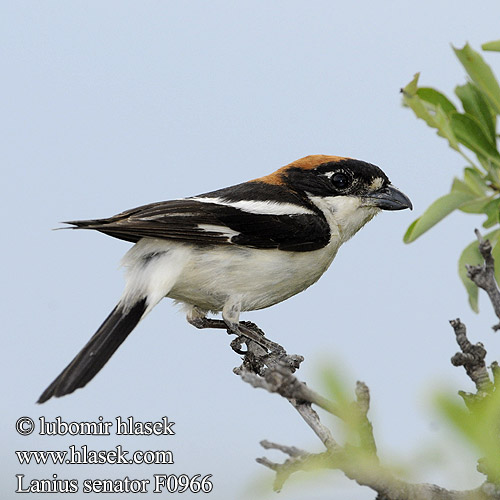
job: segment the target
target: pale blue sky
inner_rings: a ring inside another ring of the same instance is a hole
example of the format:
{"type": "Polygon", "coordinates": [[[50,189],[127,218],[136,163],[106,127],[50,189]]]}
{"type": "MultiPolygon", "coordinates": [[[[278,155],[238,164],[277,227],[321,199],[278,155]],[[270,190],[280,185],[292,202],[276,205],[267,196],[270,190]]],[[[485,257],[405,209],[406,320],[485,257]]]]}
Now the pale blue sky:
{"type": "MultiPolygon", "coordinates": [[[[284,400],[245,385],[230,371],[239,363],[224,333],[194,330],[167,299],[142,322],[99,375],[84,390],[40,406],[34,404],[41,392],[89,339],[120,296],[123,282],[118,263],[130,245],[97,233],[50,231],[62,220],[102,217],[145,203],[201,193],[261,176],[299,157],[315,153],[351,156],[378,164],[413,201],[415,212],[382,213],[341,249],[331,269],[313,288],[273,308],[244,315],[289,349],[306,357],[298,376],[319,390],[319,366],[328,362],[344,370],[349,381],[364,380],[372,390],[372,417],[382,457],[401,463],[419,454],[450,438],[429,404],[429,393],[442,385],[471,390],[465,374],[448,363],[456,348],[448,319],[460,316],[469,326],[472,340],[486,334],[491,353],[498,352],[500,341],[488,332],[495,319],[483,296],[480,317],[470,311],[456,272],[458,255],[482,220],[458,213],[410,247],[401,240],[407,225],[449,187],[452,176],[460,172],[463,160],[401,105],[399,90],[420,70],[423,84],[435,85],[449,93],[465,76],[449,45],[470,42],[476,49],[484,41],[500,38],[498,2],[430,1],[343,2],[325,1],[234,2],[94,1],[0,2],[1,124],[3,243],[3,383],[1,498],[14,499],[15,473],[25,473],[27,478],[124,478],[151,478],[154,473],[213,474],[213,499],[255,498],[255,482],[273,477],[253,460],[265,454],[257,443],[263,438],[319,451],[317,439],[284,400]],[[132,416],[151,421],[166,415],[176,422],[176,436],[164,438],[76,438],[20,437],[14,431],[15,420],[22,415],[79,421],[132,416]],[[12,452],[19,449],[61,449],[86,443],[92,449],[172,449],[175,466],[19,466],[12,452]]],[[[372,499],[374,493],[352,485],[339,474],[331,473],[301,486],[287,486],[278,497],[267,489],[262,499],[372,499]]],[[[482,478],[474,473],[474,456],[459,448],[461,465],[445,456],[446,466],[420,465],[413,479],[462,488],[476,486],[482,478]]],[[[500,75],[500,55],[490,53],[486,58],[500,75]]],[[[89,498],[78,492],[72,499],[89,498]]]]}

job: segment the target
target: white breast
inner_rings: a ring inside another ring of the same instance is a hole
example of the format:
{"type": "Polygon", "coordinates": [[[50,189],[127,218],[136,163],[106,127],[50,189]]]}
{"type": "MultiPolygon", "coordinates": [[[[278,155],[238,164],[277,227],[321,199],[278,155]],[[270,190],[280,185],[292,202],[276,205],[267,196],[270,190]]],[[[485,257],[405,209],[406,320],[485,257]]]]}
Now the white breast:
{"type": "Polygon", "coordinates": [[[228,297],[238,296],[241,303],[241,311],[265,308],[282,301],[302,291],[317,281],[331,263],[338,249],[337,245],[331,244],[324,248],[310,252],[286,252],[274,249],[257,249],[241,247],[217,247],[209,250],[199,249],[194,250],[184,268],[180,277],[167,295],[174,299],[197,305],[203,309],[218,311],[222,309],[228,297]]]}

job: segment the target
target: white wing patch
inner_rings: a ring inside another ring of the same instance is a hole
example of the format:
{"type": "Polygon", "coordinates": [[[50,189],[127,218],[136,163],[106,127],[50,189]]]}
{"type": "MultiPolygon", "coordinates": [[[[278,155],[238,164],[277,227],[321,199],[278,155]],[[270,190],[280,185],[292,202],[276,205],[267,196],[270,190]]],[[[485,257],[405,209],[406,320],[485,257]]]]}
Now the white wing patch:
{"type": "Polygon", "coordinates": [[[269,201],[246,200],[232,201],[217,197],[212,198],[200,197],[194,197],[190,200],[193,200],[204,203],[211,203],[236,208],[251,214],[274,215],[289,215],[310,214],[314,214],[313,210],[290,203],[284,203],[269,201]]]}
{"type": "Polygon", "coordinates": [[[209,224],[198,224],[197,227],[202,230],[204,231],[211,232],[215,232],[227,237],[229,239],[230,239],[235,236],[238,236],[240,233],[229,228],[224,226],[213,225],[209,224]]]}

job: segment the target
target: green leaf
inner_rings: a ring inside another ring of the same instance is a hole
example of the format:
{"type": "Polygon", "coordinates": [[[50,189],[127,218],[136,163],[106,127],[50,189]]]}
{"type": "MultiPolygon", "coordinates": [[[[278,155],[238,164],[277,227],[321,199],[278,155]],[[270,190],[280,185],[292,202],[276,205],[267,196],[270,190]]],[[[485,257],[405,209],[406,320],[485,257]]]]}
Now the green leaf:
{"type": "Polygon", "coordinates": [[[462,86],[457,86],[454,91],[461,101],[465,112],[476,117],[482,125],[484,130],[487,134],[489,139],[492,144],[496,144],[496,127],[495,118],[496,116],[487,99],[483,96],[481,92],[473,83],[470,82],[462,86]]]}
{"type": "Polygon", "coordinates": [[[333,365],[329,364],[323,367],[321,371],[322,380],[326,390],[327,399],[334,402],[335,408],[335,414],[339,416],[348,426],[354,422],[352,399],[347,383],[344,379],[338,368],[333,365]]]}
{"type": "MultiPolygon", "coordinates": [[[[468,278],[467,273],[466,265],[478,265],[482,264],[483,260],[478,248],[478,242],[476,239],[464,249],[459,259],[458,266],[458,270],[459,276],[463,283],[467,291],[470,305],[473,311],[479,312],[478,303],[478,287],[468,278]]],[[[489,239],[493,245],[497,244],[497,240],[500,233],[500,229],[497,229],[484,236],[485,239],[489,239]]],[[[500,268],[500,265],[495,267],[500,268]]]]}
{"type": "Polygon", "coordinates": [[[437,407],[440,411],[454,427],[458,429],[462,435],[476,444],[475,433],[473,430],[473,426],[470,425],[471,421],[471,413],[464,405],[463,401],[459,399],[454,395],[453,396],[443,393],[441,394],[437,394],[435,399],[437,407]]]}
{"type": "Polygon", "coordinates": [[[433,128],[438,128],[433,114],[429,113],[428,109],[424,103],[424,101],[418,97],[417,93],[418,89],[418,85],[419,73],[416,73],[412,81],[407,84],[402,90],[403,96],[403,103],[408,106],[413,110],[417,117],[423,119],[429,126],[433,128]]]}
{"type": "MultiPolygon", "coordinates": [[[[417,73],[411,82],[402,89],[403,97],[403,103],[412,109],[416,116],[424,120],[430,128],[435,128],[440,136],[447,139],[451,148],[459,151],[459,147],[450,125],[448,115],[443,110],[440,104],[436,105],[430,102],[426,101],[419,97],[418,92],[419,92],[418,85],[419,73],[417,73]]],[[[434,99],[438,100],[436,90],[436,94],[433,94],[434,99]]],[[[454,106],[448,101],[450,105],[454,106]]]]}
{"type": "Polygon", "coordinates": [[[403,97],[408,96],[408,97],[412,97],[417,94],[418,86],[418,81],[420,76],[420,72],[416,72],[418,73],[415,73],[413,78],[405,87],[401,89],[402,94],[403,92],[403,97]]]}
{"type": "Polygon", "coordinates": [[[452,130],[458,141],[475,153],[488,159],[500,167],[500,155],[495,147],[488,138],[483,129],[479,121],[471,115],[454,112],[450,116],[450,122],[452,130]]]}
{"type": "Polygon", "coordinates": [[[500,51],[500,40],[495,40],[497,41],[493,41],[482,44],[481,48],[486,51],[500,51]]]}
{"type": "Polygon", "coordinates": [[[486,96],[489,100],[496,113],[500,115],[500,87],[491,69],[479,53],[475,51],[467,44],[462,49],[452,48],[460,61],[471,78],[486,96]]]}
{"type": "Polygon", "coordinates": [[[436,109],[439,105],[447,115],[450,111],[456,111],[456,107],[445,95],[438,91],[432,88],[426,87],[421,87],[416,90],[417,96],[422,100],[430,104],[436,109]]]}
{"type": "MultiPolygon", "coordinates": [[[[438,135],[448,140],[449,146],[453,149],[460,151],[457,139],[454,132],[450,122],[450,116],[443,111],[441,107],[438,107],[435,112],[435,121],[438,135]]],[[[450,113],[456,113],[455,111],[450,113]]]]}
{"type": "Polygon", "coordinates": [[[458,261],[458,270],[459,276],[466,289],[470,306],[473,311],[477,313],[479,312],[478,303],[478,287],[468,278],[467,274],[466,265],[479,265],[483,261],[478,249],[478,241],[474,241],[464,249],[458,261]]]}
{"type": "Polygon", "coordinates": [[[489,477],[496,482],[500,479],[500,437],[498,431],[498,425],[500,410],[500,390],[489,393],[484,399],[475,404],[471,409],[465,408],[462,402],[457,400],[457,397],[446,394],[437,394],[436,403],[440,411],[461,435],[474,445],[482,458],[482,464],[486,469],[489,477]]]}
{"type": "Polygon", "coordinates": [[[498,238],[496,244],[493,245],[492,252],[492,257],[494,258],[495,264],[495,278],[498,284],[499,282],[500,284],[500,241],[498,238]]]}
{"type": "Polygon", "coordinates": [[[424,214],[410,225],[405,234],[403,240],[406,244],[414,241],[420,236],[441,220],[463,204],[475,198],[474,196],[469,194],[458,191],[452,191],[438,199],[428,207],[424,214]]]}
{"type": "MultiPolygon", "coordinates": [[[[486,228],[492,227],[500,222],[500,198],[496,198],[489,203],[484,207],[484,213],[488,216],[487,220],[483,223],[483,227],[486,228]]],[[[498,267],[500,270],[500,262],[498,267]]]]}
{"type": "Polygon", "coordinates": [[[500,186],[500,183],[499,170],[495,168],[492,168],[491,163],[483,159],[481,163],[483,167],[487,173],[486,180],[491,183],[495,185],[494,189],[498,191],[499,190],[498,186],[500,186]]]}
{"type": "Polygon", "coordinates": [[[349,393],[346,381],[342,377],[340,371],[336,370],[335,367],[329,364],[322,367],[321,373],[324,385],[325,385],[329,398],[334,401],[340,406],[348,406],[351,404],[352,398],[349,393]]]}
{"type": "Polygon", "coordinates": [[[480,196],[484,196],[490,189],[486,183],[482,175],[475,169],[468,167],[464,169],[464,181],[469,188],[476,194],[480,196]]]}
{"type": "Polygon", "coordinates": [[[486,206],[491,202],[491,197],[480,197],[482,198],[477,198],[463,204],[457,208],[464,213],[481,214],[485,213],[486,206]]]}
{"type": "Polygon", "coordinates": [[[470,188],[467,184],[458,178],[454,177],[452,185],[451,192],[460,192],[465,193],[471,195],[476,195],[476,192],[470,188]]]}

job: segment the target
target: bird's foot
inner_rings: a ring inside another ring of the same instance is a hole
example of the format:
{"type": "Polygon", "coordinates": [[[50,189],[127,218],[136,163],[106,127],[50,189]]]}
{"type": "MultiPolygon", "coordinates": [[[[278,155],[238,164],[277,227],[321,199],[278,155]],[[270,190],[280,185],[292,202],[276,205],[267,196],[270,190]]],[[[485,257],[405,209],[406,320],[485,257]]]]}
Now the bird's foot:
{"type": "Polygon", "coordinates": [[[253,341],[268,351],[272,353],[280,354],[285,352],[282,346],[266,338],[264,332],[254,323],[247,321],[243,321],[233,324],[224,322],[224,320],[210,318],[204,317],[197,317],[187,318],[189,323],[199,329],[223,329],[227,330],[228,334],[237,335],[237,338],[231,342],[232,349],[239,354],[243,355],[248,352],[241,349],[241,348],[246,339],[253,341]]]}
{"type": "Polygon", "coordinates": [[[232,348],[237,352],[234,348],[233,343],[234,343],[240,347],[244,339],[250,340],[256,343],[263,348],[271,353],[280,354],[285,352],[282,346],[266,338],[264,332],[254,323],[247,321],[242,321],[236,324],[228,324],[227,330],[229,334],[234,334],[238,336],[232,344],[232,348]]]}
{"type": "MultiPolygon", "coordinates": [[[[244,336],[240,335],[231,341],[230,346],[232,350],[238,354],[243,356],[247,355],[249,351],[248,349],[244,350],[242,348],[243,344],[244,344],[246,339],[244,336]]],[[[229,332],[227,333],[233,333],[231,332],[227,331],[229,332]]]]}

